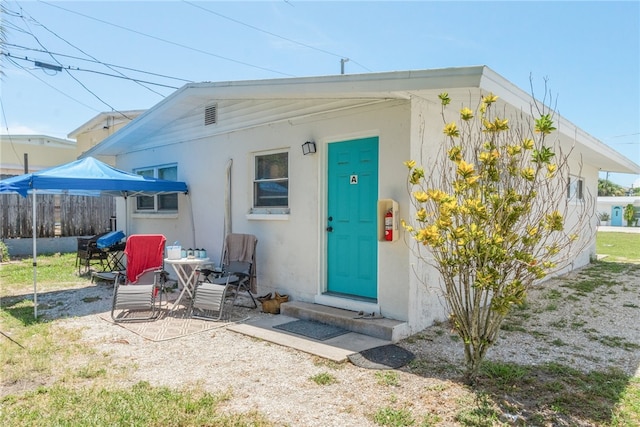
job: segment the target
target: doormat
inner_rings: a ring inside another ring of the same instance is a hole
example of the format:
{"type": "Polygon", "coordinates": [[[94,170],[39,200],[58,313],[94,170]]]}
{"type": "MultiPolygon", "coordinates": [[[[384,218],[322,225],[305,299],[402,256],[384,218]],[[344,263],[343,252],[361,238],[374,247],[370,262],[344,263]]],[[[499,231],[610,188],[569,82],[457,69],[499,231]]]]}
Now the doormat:
{"type": "Polygon", "coordinates": [[[348,358],[354,365],[369,369],[378,369],[380,370],[400,368],[413,360],[415,355],[409,351],[403,348],[393,344],[368,349],[348,356],[348,358]]]}
{"type": "Polygon", "coordinates": [[[348,333],[349,331],[339,327],[309,320],[295,320],[295,321],[273,326],[273,328],[303,336],[317,340],[323,341],[348,333]]]}

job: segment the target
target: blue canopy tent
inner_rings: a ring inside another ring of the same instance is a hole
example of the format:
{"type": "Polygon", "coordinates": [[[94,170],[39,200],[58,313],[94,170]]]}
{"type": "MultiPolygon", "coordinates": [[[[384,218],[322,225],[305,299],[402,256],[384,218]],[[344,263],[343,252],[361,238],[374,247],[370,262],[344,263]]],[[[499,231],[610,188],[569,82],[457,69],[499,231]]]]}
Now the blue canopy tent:
{"type": "Polygon", "coordinates": [[[125,197],[177,193],[188,193],[186,182],[161,180],[130,173],[116,169],[90,156],[70,163],[40,171],[9,178],[0,181],[0,193],[17,193],[25,197],[30,193],[33,198],[32,208],[33,224],[33,276],[34,298],[34,315],[37,319],[37,275],[36,214],[36,194],[63,194],[89,196],[97,196],[105,194],[125,197]]]}

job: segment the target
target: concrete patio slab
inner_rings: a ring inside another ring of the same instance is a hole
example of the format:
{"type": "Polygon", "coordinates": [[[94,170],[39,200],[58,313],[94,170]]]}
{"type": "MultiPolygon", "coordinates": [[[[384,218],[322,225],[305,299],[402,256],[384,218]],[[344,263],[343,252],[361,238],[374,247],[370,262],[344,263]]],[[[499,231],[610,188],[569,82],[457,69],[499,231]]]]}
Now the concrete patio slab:
{"type": "Polygon", "coordinates": [[[379,346],[390,344],[392,342],[361,334],[351,332],[326,340],[320,341],[274,329],[273,326],[297,320],[297,318],[281,315],[256,318],[243,323],[231,325],[226,329],[242,334],[298,350],[340,363],[347,361],[348,355],[379,346]]]}

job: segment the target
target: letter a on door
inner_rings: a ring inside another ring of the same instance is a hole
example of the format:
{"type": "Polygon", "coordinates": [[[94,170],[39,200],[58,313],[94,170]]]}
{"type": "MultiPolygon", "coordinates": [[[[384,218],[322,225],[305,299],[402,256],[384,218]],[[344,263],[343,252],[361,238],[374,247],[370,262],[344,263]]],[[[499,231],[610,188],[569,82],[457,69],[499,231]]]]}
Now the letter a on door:
{"type": "Polygon", "coordinates": [[[358,175],[351,175],[350,178],[350,184],[353,185],[357,185],[358,183],[358,175]]]}

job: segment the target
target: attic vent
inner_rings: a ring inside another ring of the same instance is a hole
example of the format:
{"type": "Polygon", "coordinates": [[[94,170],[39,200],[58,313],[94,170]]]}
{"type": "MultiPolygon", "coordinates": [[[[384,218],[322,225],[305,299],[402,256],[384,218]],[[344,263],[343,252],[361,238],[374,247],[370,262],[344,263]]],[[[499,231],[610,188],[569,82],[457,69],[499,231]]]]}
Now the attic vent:
{"type": "Polygon", "coordinates": [[[205,112],[205,126],[211,125],[217,123],[217,104],[208,107],[206,107],[205,112]]]}

